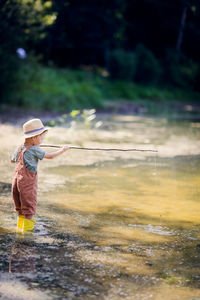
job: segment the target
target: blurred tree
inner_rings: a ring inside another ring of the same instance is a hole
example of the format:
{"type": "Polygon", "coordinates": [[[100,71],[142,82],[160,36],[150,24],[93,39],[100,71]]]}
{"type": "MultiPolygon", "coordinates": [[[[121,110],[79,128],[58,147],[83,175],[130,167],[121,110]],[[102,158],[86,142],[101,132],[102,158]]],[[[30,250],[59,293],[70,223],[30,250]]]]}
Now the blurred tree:
{"type": "Polygon", "coordinates": [[[176,45],[176,50],[179,51],[180,51],[183,39],[183,32],[185,27],[187,12],[188,8],[189,4],[188,6],[188,1],[185,0],[184,3],[182,14],[180,25],[180,27],[177,40],[176,45]]]}
{"type": "Polygon", "coordinates": [[[109,73],[111,78],[115,79],[119,79],[131,81],[135,78],[134,77],[136,69],[136,58],[135,53],[127,51],[125,51],[122,49],[115,49],[109,52],[108,51],[107,60],[107,64],[109,73]]]}
{"type": "Polygon", "coordinates": [[[50,1],[32,0],[1,0],[0,3],[0,74],[0,98],[2,101],[5,96],[8,102],[9,100],[8,94],[10,95],[11,91],[17,86],[17,70],[19,69],[22,62],[16,52],[18,48],[24,48],[28,53],[28,54],[36,48],[42,38],[44,38],[44,28],[52,24],[56,16],[50,10],[50,1]]]}
{"type": "Polygon", "coordinates": [[[24,48],[29,56],[31,51],[46,62],[51,62],[61,67],[70,66],[76,67],[82,65],[100,65],[112,70],[112,77],[125,78],[137,78],[138,81],[143,82],[143,74],[148,74],[149,81],[153,75],[152,83],[156,81],[160,73],[160,61],[165,59],[164,67],[168,59],[165,55],[167,48],[180,53],[173,58],[174,66],[170,65],[167,78],[173,77],[172,81],[175,85],[178,81],[183,86],[186,77],[190,82],[194,79],[198,85],[199,80],[195,79],[197,73],[194,61],[200,62],[200,0],[194,0],[139,0],[83,0],[0,0],[0,100],[5,97],[7,91],[10,93],[17,84],[17,71],[22,63],[16,53],[17,48],[24,48]],[[136,60],[143,62],[142,72],[137,68],[137,77],[132,76],[136,69],[136,60]],[[138,44],[142,44],[147,48],[144,52],[141,47],[136,49],[138,44]],[[175,67],[180,56],[178,74],[175,67]],[[141,52],[133,58],[134,54],[140,48],[141,52]],[[190,58],[186,64],[187,59],[180,59],[184,56],[190,58]],[[105,59],[111,54],[110,60],[105,59]],[[185,64],[182,69],[182,60],[185,64]],[[145,56],[145,60],[140,58],[145,56]]]}
{"type": "Polygon", "coordinates": [[[19,60],[16,54],[16,49],[19,47],[24,47],[23,36],[23,31],[22,27],[20,23],[21,15],[20,6],[18,2],[13,0],[7,1],[9,0],[2,0],[0,3],[0,41],[1,39],[0,48],[0,99],[2,99],[5,93],[9,89],[13,86],[13,82],[15,82],[15,77],[16,71],[19,66],[19,60]]]}
{"type": "Polygon", "coordinates": [[[162,69],[158,60],[151,51],[139,43],[136,47],[136,52],[135,50],[137,64],[136,65],[136,70],[134,78],[135,81],[145,84],[156,84],[160,82],[162,73],[162,69]]]}
{"type": "MultiPolygon", "coordinates": [[[[182,52],[190,58],[199,62],[200,62],[200,58],[199,54],[200,50],[200,1],[198,0],[188,0],[187,3],[188,7],[187,12],[187,17],[185,23],[183,34],[182,46],[181,47],[182,52]]],[[[184,8],[185,2],[182,0],[182,15],[184,8]]],[[[181,15],[180,18],[181,20],[181,15]]]]}
{"type": "Polygon", "coordinates": [[[104,64],[106,52],[110,49],[121,46],[124,40],[124,34],[123,36],[124,26],[123,11],[125,7],[125,2],[122,0],[96,0],[98,1],[88,0],[83,1],[81,0],[53,0],[53,11],[57,13],[57,18],[54,24],[49,28],[47,37],[45,41],[47,58],[52,60],[60,66],[64,66],[68,65],[77,66],[83,64],[104,64]]]}
{"type": "Polygon", "coordinates": [[[199,37],[200,33],[200,0],[177,0],[171,1],[165,0],[159,1],[161,0],[127,0],[126,10],[124,16],[127,25],[125,30],[126,40],[126,47],[134,48],[139,43],[143,44],[154,52],[155,55],[162,56],[167,48],[181,48],[186,55],[188,54],[193,58],[197,58],[197,54],[200,50],[200,41],[199,37]],[[187,19],[185,18],[187,13],[187,19]],[[194,42],[196,46],[194,47],[194,42]]]}

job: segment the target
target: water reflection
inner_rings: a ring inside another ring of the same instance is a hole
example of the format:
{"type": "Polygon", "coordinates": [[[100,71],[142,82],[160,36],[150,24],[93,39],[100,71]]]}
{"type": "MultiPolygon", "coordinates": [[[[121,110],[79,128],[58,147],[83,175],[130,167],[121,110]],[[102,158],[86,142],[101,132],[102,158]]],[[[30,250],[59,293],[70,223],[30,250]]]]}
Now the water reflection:
{"type": "Polygon", "coordinates": [[[9,273],[24,273],[35,272],[35,263],[36,249],[32,245],[28,245],[25,241],[21,241],[20,239],[15,241],[11,249],[11,252],[9,260],[9,273]]]}

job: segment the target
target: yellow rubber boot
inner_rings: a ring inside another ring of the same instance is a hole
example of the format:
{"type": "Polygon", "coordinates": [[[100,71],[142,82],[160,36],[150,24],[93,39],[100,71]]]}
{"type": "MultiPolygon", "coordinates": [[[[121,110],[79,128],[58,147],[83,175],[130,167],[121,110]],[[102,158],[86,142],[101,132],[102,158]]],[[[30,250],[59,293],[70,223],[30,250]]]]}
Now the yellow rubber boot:
{"type": "Polygon", "coordinates": [[[17,231],[18,233],[22,233],[24,224],[24,215],[18,215],[17,222],[17,231]]]}
{"type": "Polygon", "coordinates": [[[29,231],[27,232],[33,231],[35,223],[35,220],[33,219],[28,219],[24,218],[24,222],[23,231],[25,232],[29,231]]]}

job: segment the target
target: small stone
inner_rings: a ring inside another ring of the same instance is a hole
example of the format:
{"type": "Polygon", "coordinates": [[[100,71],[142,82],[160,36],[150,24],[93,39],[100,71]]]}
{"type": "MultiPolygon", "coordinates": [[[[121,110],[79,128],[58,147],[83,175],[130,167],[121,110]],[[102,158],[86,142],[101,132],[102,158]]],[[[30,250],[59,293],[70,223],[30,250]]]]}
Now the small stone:
{"type": "Polygon", "coordinates": [[[153,266],[153,264],[149,262],[145,262],[145,265],[152,266],[153,266]]]}

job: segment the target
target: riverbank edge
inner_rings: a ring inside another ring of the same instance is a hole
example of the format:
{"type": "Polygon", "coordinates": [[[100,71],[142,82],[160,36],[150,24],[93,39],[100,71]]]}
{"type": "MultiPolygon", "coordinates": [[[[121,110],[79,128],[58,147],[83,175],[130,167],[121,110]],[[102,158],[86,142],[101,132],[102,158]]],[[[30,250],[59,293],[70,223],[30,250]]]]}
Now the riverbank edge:
{"type": "MultiPolygon", "coordinates": [[[[119,99],[115,101],[110,100],[104,102],[104,108],[96,109],[96,114],[100,116],[101,114],[114,115],[118,114],[121,115],[133,115],[145,117],[162,117],[174,119],[187,119],[200,120],[200,103],[185,103],[187,102],[182,103],[177,101],[171,101],[168,103],[155,103],[155,101],[149,101],[148,106],[146,103],[138,102],[138,103],[131,101],[119,99]]],[[[36,110],[19,107],[15,107],[4,104],[0,106],[0,124],[4,124],[8,123],[17,126],[21,126],[22,123],[27,121],[27,119],[36,118],[41,118],[44,123],[48,123],[53,120],[55,122],[59,120],[62,116],[71,113],[67,111],[41,110],[36,110]]]]}

